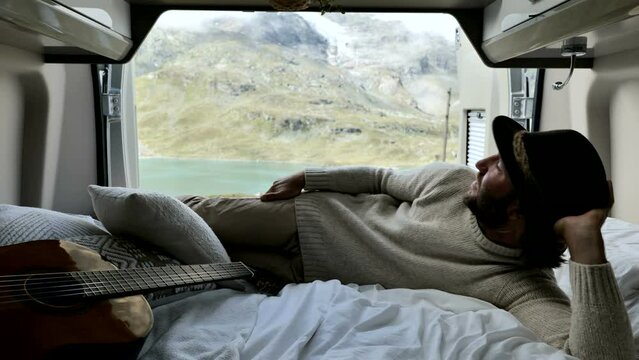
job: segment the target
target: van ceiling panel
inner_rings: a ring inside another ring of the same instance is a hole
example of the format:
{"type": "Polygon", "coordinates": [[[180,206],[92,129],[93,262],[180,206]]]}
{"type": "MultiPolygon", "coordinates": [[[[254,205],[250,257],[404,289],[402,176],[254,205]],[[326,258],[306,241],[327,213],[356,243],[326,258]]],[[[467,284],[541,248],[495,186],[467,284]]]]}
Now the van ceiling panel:
{"type": "MultiPolygon", "coordinates": [[[[531,58],[530,53],[554,44],[559,40],[581,35],[586,33],[626,19],[634,15],[634,11],[639,5],[639,1],[635,0],[573,0],[564,2],[539,13],[529,15],[528,19],[494,36],[483,41],[481,47],[486,56],[491,62],[496,63],[522,56],[531,58]]],[[[498,22],[504,22],[512,14],[508,14],[494,20],[498,22]]],[[[543,51],[539,53],[546,56],[552,52],[543,51]]],[[[562,56],[557,48],[554,56],[562,56]]],[[[592,56],[592,50],[589,55],[592,56]]]]}
{"type": "MultiPolygon", "coordinates": [[[[626,40],[637,34],[636,23],[625,21],[639,14],[639,0],[395,0],[332,0],[331,4],[340,6],[347,16],[349,12],[441,12],[453,15],[486,65],[490,67],[530,67],[545,68],[568,67],[571,59],[562,56],[558,47],[565,38],[588,34],[590,48],[586,56],[577,58],[575,67],[591,67],[596,56],[639,47],[635,40],[630,46],[626,40]],[[614,26],[618,33],[601,30],[620,23],[630,24],[631,26],[614,26]]],[[[106,26],[97,14],[84,12],[83,8],[105,9],[103,0],[1,0],[0,5],[0,20],[16,25],[37,36],[45,62],[78,63],[124,63],[130,60],[159,16],[165,11],[174,9],[191,10],[205,10],[274,11],[267,0],[112,0],[108,3],[118,2],[118,6],[111,6],[117,13],[106,26]],[[73,24],[68,27],[60,27],[66,24],[73,24]]],[[[305,11],[318,12],[318,0],[311,0],[311,7],[305,11]]],[[[5,38],[0,43],[11,41],[5,38]]]]}
{"type": "MultiPolygon", "coordinates": [[[[423,9],[482,9],[495,0],[397,0],[393,1],[383,0],[337,0],[333,3],[345,8],[352,9],[358,8],[379,9],[399,8],[414,9],[416,10],[423,9]]],[[[268,6],[268,1],[244,0],[174,0],[126,0],[131,4],[154,5],[177,6],[209,6],[218,7],[222,6],[227,7],[241,7],[256,8],[268,6]]]]}
{"type": "Polygon", "coordinates": [[[126,37],[131,37],[130,20],[130,8],[129,3],[124,0],[114,0],[110,1],[98,0],[55,0],[55,1],[68,7],[108,27],[126,37]]]}
{"type": "MultiPolygon", "coordinates": [[[[18,47],[38,52],[46,56],[50,53],[79,54],[89,54],[96,55],[112,60],[120,60],[126,56],[132,47],[132,40],[115,31],[107,26],[72,9],[62,4],[52,0],[2,0],[0,4],[0,19],[4,27],[13,27],[17,32],[22,34],[18,39],[31,39],[29,43],[22,46],[17,39],[18,47]]],[[[5,38],[0,41],[5,44],[16,45],[16,39],[5,38]]]]}

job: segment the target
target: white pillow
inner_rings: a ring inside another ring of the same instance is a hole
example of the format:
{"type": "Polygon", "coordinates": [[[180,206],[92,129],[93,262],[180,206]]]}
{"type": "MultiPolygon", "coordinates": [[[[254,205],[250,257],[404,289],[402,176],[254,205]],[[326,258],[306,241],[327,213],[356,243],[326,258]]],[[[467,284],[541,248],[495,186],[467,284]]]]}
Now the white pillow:
{"type": "Polygon", "coordinates": [[[88,190],[92,200],[94,210],[98,218],[112,235],[124,237],[131,236],[159,247],[184,263],[193,264],[219,262],[229,262],[230,258],[216,236],[204,220],[192,210],[178,200],[167,195],[135,189],[116,187],[103,187],[95,185],[90,185],[88,190]]]}

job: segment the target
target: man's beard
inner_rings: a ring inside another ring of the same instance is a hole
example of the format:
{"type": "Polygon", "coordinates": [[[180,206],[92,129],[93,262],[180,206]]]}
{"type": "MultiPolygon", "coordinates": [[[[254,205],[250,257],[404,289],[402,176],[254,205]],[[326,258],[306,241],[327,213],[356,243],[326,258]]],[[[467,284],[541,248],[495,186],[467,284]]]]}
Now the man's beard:
{"type": "Polygon", "coordinates": [[[467,194],[463,198],[464,203],[476,217],[480,224],[491,227],[497,227],[505,224],[508,220],[508,207],[513,200],[511,195],[501,199],[489,198],[486,196],[467,194]]]}

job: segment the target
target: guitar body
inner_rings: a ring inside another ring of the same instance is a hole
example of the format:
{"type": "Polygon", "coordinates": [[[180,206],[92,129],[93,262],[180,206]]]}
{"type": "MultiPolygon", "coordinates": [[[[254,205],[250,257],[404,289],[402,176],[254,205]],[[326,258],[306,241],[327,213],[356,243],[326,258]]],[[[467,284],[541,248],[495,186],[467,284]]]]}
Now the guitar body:
{"type": "MultiPolygon", "coordinates": [[[[153,316],[150,307],[142,295],[103,300],[75,300],[71,299],[67,302],[50,303],[46,298],[36,299],[28,291],[26,286],[13,286],[9,291],[4,285],[0,287],[0,358],[11,359],[70,359],[74,358],[95,359],[119,359],[136,356],[138,350],[153,324],[153,316]]],[[[0,247],[0,286],[3,282],[1,277],[6,275],[59,272],[106,270],[114,269],[113,265],[105,261],[95,252],[85,247],[65,241],[51,240],[42,240],[20,244],[0,247]]]]}

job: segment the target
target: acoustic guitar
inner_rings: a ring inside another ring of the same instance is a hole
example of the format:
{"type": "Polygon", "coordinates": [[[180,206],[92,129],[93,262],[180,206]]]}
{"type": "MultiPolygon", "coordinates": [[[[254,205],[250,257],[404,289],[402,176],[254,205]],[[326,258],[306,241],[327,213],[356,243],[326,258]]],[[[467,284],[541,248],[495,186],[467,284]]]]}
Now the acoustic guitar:
{"type": "Polygon", "coordinates": [[[253,276],[252,271],[241,262],[125,269],[119,270],[104,260],[94,250],[63,240],[41,240],[20,244],[0,247],[0,359],[112,359],[135,358],[153,323],[153,316],[150,306],[141,294],[164,288],[253,276]]]}

